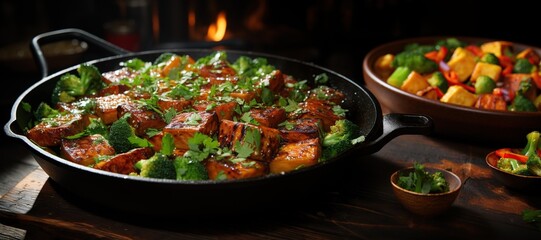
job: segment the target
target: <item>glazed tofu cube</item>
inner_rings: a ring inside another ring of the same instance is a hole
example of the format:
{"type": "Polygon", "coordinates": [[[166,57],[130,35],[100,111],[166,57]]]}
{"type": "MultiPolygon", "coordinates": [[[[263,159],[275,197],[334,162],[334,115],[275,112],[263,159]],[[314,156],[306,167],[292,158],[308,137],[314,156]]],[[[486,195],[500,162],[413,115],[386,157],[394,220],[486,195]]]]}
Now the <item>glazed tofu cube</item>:
{"type": "Polygon", "coordinates": [[[102,81],[103,81],[108,85],[116,83],[118,83],[123,79],[133,79],[139,74],[135,71],[134,71],[127,67],[125,67],[120,69],[108,72],[102,73],[102,81]]]}
{"type": "Polygon", "coordinates": [[[457,85],[452,85],[440,100],[442,102],[471,107],[474,105],[477,100],[477,95],[471,93],[462,87],[457,85]]]}
{"type": "Polygon", "coordinates": [[[120,105],[130,103],[131,99],[127,96],[123,94],[113,94],[115,95],[110,95],[96,98],[96,107],[95,111],[97,116],[100,117],[103,122],[108,125],[118,120],[118,112],[117,107],[120,105]]]}
{"type": "Polygon", "coordinates": [[[436,87],[433,87],[431,86],[423,90],[417,92],[416,95],[427,98],[427,99],[438,100],[438,94],[436,91],[436,87]]]}
{"type": "Polygon", "coordinates": [[[342,92],[336,89],[327,86],[321,85],[323,86],[318,86],[318,87],[311,90],[310,89],[310,93],[308,97],[309,99],[326,100],[332,102],[336,104],[341,104],[342,102],[345,98],[345,94],[342,92]]]}
{"type": "Polygon", "coordinates": [[[105,96],[117,94],[123,94],[127,91],[131,89],[131,88],[125,85],[121,84],[117,84],[113,85],[110,85],[100,90],[98,96],[105,96]]]}
{"type": "Polygon", "coordinates": [[[93,165],[98,161],[98,157],[105,156],[110,156],[115,154],[115,150],[102,135],[96,134],[92,135],[86,136],[76,139],[63,139],[61,143],[60,150],[60,156],[72,162],[86,166],[93,165]]]}
{"type": "Polygon", "coordinates": [[[191,112],[181,113],[174,117],[170,123],[165,126],[162,130],[164,134],[167,133],[171,134],[174,138],[175,146],[180,149],[189,149],[188,140],[194,136],[196,132],[208,135],[212,135],[218,130],[219,122],[216,113],[210,113],[203,111],[197,112],[191,112]]]}
{"type": "Polygon", "coordinates": [[[220,122],[223,119],[232,120],[235,115],[235,109],[238,105],[238,103],[233,101],[231,102],[227,102],[223,103],[215,102],[203,101],[198,101],[193,107],[195,110],[199,111],[216,112],[217,115],[220,122]]]}
{"type": "Polygon", "coordinates": [[[489,42],[483,43],[480,47],[484,54],[485,53],[492,53],[498,57],[502,56],[506,48],[511,47],[512,45],[512,43],[507,41],[492,41],[494,42],[489,42]]]}
{"type": "MultiPolygon", "coordinates": [[[[345,118],[336,114],[333,110],[334,105],[327,101],[323,100],[308,99],[308,100],[299,104],[299,106],[302,110],[299,118],[316,118],[321,120],[323,127],[325,131],[329,131],[331,126],[335,124],[336,120],[345,118]]],[[[293,116],[288,118],[294,118],[293,116]]]]}
{"type": "Polygon", "coordinates": [[[430,86],[428,82],[423,76],[418,73],[414,71],[412,71],[405,80],[400,88],[405,91],[408,92],[415,94],[420,91],[424,90],[430,86]]]}
{"type": "Polygon", "coordinates": [[[286,124],[279,127],[280,132],[282,139],[286,142],[296,142],[309,139],[316,138],[320,138],[322,135],[322,127],[320,119],[312,118],[300,118],[302,119],[288,120],[286,124]]]}
{"type": "Polygon", "coordinates": [[[181,112],[186,109],[187,109],[192,105],[193,101],[189,100],[181,99],[168,99],[160,98],[157,104],[162,111],[167,111],[167,110],[172,108],[176,110],[177,112],[181,112]]]}
{"type": "Polygon", "coordinates": [[[106,171],[123,174],[129,174],[138,171],[134,168],[134,164],[140,160],[147,159],[154,155],[154,151],[150,148],[137,148],[129,151],[125,153],[118,154],[107,160],[101,161],[94,165],[94,168],[106,171]]]}
{"type": "Polygon", "coordinates": [[[275,70],[268,74],[263,78],[259,84],[270,89],[273,93],[278,93],[282,91],[284,87],[285,83],[284,81],[284,77],[281,71],[279,70],[275,70]]]}
{"type": "Polygon", "coordinates": [[[257,161],[251,159],[247,159],[243,161],[234,163],[230,161],[226,160],[216,160],[212,158],[204,162],[206,168],[209,176],[209,179],[213,180],[224,179],[224,177],[227,179],[241,179],[262,176],[268,173],[268,168],[265,163],[257,161]]]}
{"type": "Polygon", "coordinates": [[[476,63],[476,56],[471,52],[463,48],[457,47],[447,64],[451,70],[455,71],[460,81],[464,82],[469,78],[472,73],[476,63]]]}
{"type": "Polygon", "coordinates": [[[271,173],[283,173],[298,169],[304,167],[312,166],[317,163],[319,158],[321,154],[321,147],[318,138],[304,140],[303,141],[285,144],[279,151],[274,159],[269,163],[269,169],[271,173]]]}
{"type": "Polygon", "coordinates": [[[497,110],[501,110],[505,111],[507,109],[507,105],[503,97],[503,96],[491,94],[481,94],[476,102],[474,107],[476,108],[485,109],[497,110]]]}
{"type": "Polygon", "coordinates": [[[476,79],[480,76],[485,75],[497,82],[499,79],[502,70],[501,66],[482,62],[478,62],[475,66],[470,80],[472,81],[476,81],[476,79]]]}
{"type": "Polygon", "coordinates": [[[118,111],[119,117],[123,116],[129,113],[130,115],[128,122],[135,130],[135,134],[138,136],[143,137],[147,136],[146,131],[150,128],[160,130],[167,124],[163,119],[160,114],[152,110],[149,110],[137,104],[123,104],[118,107],[118,111]]]}
{"type": "Polygon", "coordinates": [[[272,128],[227,120],[222,120],[219,129],[218,140],[222,147],[227,147],[234,151],[238,151],[239,144],[250,148],[253,152],[250,154],[249,158],[260,161],[270,161],[277,152],[281,142],[281,139],[279,130],[272,128]]]}
{"type": "Polygon", "coordinates": [[[391,54],[386,54],[384,55],[379,57],[376,61],[374,65],[374,68],[378,74],[381,74],[382,79],[386,79],[393,73],[394,69],[391,65],[391,64],[395,57],[395,55],[391,54]]]}
{"type": "Polygon", "coordinates": [[[49,119],[38,124],[31,128],[27,133],[27,137],[39,145],[43,147],[49,147],[56,146],[60,145],[62,138],[76,134],[84,130],[84,129],[89,123],[89,118],[83,115],[70,113],[51,119],[49,119]]]}
{"type": "Polygon", "coordinates": [[[252,118],[256,121],[262,126],[273,128],[276,128],[278,125],[286,120],[286,113],[284,109],[282,108],[276,108],[271,107],[267,108],[259,109],[261,108],[255,108],[251,109],[249,113],[252,118]]]}

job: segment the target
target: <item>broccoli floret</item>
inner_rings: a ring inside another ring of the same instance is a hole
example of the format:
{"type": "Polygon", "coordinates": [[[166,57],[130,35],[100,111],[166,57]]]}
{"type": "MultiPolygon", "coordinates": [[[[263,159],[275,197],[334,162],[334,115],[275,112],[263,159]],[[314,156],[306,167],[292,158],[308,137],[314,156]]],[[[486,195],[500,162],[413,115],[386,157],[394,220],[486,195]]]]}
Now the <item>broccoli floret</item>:
{"type": "Polygon", "coordinates": [[[397,182],[399,186],[405,189],[419,193],[427,194],[430,193],[441,193],[449,191],[449,187],[448,183],[441,172],[430,173],[426,171],[424,165],[414,162],[414,170],[407,175],[403,175],[399,176],[398,182],[397,182]]]}
{"type": "Polygon", "coordinates": [[[52,108],[51,106],[44,102],[43,102],[39,104],[37,108],[34,112],[34,116],[37,122],[39,122],[44,118],[51,118],[59,115],[61,113],[56,109],[52,108]]]}
{"type": "Polygon", "coordinates": [[[330,127],[330,131],[324,136],[322,144],[323,149],[321,158],[323,161],[331,158],[347,150],[359,141],[364,140],[360,132],[360,127],[351,121],[347,119],[341,119],[336,121],[334,125],[330,127]]]}
{"type": "Polygon", "coordinates": [[[205,180],[209,178],[208,173],[205,167],[201,161],[193,160],[189,158],[185,157],[177,157],[174,161],[174,165],[176,172],[176,180],[205,180]]]}
{"type": "Polygon", "coordinates": [[[430,193],[441,193],[449,191],[449,185],[444,177],[442,172],[435,172],[429,175],[432,179],[431,184],[430,193]]]}
{"type": "Polygon", "coordinates": [[[485,53],[480,60],[482,62],[488,63],[491,64],[498,65],[500,64],[499,61],[498,57],[493,53],[485,53]]]}
{"type": "Polygon", "coordinates": [[[453,50],[459,47],[463,47],[467,44],[461,41],[456,38],[446,38],[448,39],[438,41],[436,44],[437,47],[443,46],[447,48],[451,51],[455,51],[453,50]]]}
{"type": "Polygon", "coordinates": [[[507,106],[509,111],[522,112],[536,112],[537,108],[532,101],[531,101],[526,97],[524,96],[522,92],[518,91],[511,104],[511,105],[507,106]]]}
{"type": "Polygon", "coordinates": [[[541,176],[541,158],[538,154],[537,151],[541,148],[540,133],[537,131],[533,131],[528,134],[527,135],[527,143],[526,147],[522,151],[524,155],[528,156],[528,159],[526,164],[529,171],[535,175],[540,176],[541,176]]]}
{"type": "Polygon", "coordinates": [[[434,72],[427,80],[430,85],[434,87],[438,87],[443,93],[447,92],[449,85],[447,81],[443,75],[440,71],[436,71],[438,72],[434,72]]]}
{"type": "Polygon", "coordinates": [[[398,66],[406,67],[421,74],[429,73],[438,70],[438,64],[431,60],[425,57],[424,54],[416,51],[405,51],[397,54],[391,63],[391,66],[395,68],[400,67],[398,66]]]}
{"type": "Polygon", "coordinates": [[[73,102],[78,98],[87,95],[91,95],[96,93],[103,88],[104,84],[101,78],[101,74],[97,68],[93,65],[81,64],[77,70],[79,77],[73,74],[64,74],[56,84],[53,90],[52,101],[53,105],[59,102],[73,102]]]}
{"type": "Polygon", "coordinates": [[[129,124],[127,120],[130,116],[130,114],[127,114],[111,124],[108,141],[113,147],[117,153],[123,153],[127,152],[132,149],[139,147],[152,147],[152,144],[147,140],[136,136],[133,127],[129,124]]]}
{"type": "Polygon", "coordinates": [[[517,59],[513,67],[513,72],[516,73],[531,73],[534,67],[534,66],[528,59],[522,58],[518,58],[520,59],[517,59]]]}
{"type": "Polygon", "coordinates": [[[150,178],[171,179],[176,179],[176,173],[175,166],[172,160],[169,159],[166,155],[159,153],[155,154],[155,155],[148,159],[139,160],[134,166],[140,170],[139,176],[144,177],[150,178]]]}
{"type": "Polygon", "coordinates": [[[519,163],[516,159],[510,158],[500,158],[497,163],[497,167],[501,170],[511,173],[521,175],[531,175],[525,164],[519,164],[519,163]]]}

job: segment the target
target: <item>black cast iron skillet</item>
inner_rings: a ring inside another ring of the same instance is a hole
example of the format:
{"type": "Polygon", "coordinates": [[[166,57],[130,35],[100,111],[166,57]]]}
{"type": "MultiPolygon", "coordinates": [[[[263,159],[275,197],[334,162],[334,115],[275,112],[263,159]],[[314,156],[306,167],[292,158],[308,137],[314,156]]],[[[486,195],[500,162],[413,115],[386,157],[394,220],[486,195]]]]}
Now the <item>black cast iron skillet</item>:
{"type": "Polygon", "coordinates": [[[94,206],[135,214],[168,216],[183,215],[234,214],[242,212],[280,208],[285,205],[294,204],[295,200],[317,192],[328,182],[341,177],[340,168],[349,161],[363,161],[366,155],[379,151],[384,145],[397,136],[405,134],[430,134],[432,130],[432,121],[428,116],[401,114],[390,114],[383,116],[378,102],[372,94],[363,87],[343,76],[328,69],[309,63],[283,57],[260,53],[228,50],[227,55],[232,61],[240,56],[263,57],[283,72],[301,79],[312,79],[316,74],[327,73],[331,86],[344,92],[347,96],[343,107],[349,110],[348,117],[359,125],[367,140],[335,158],[319,164],[281,175],[272,175],[240,180],[214,181],[183,181],[152,179],[129,176],[98,170],[73,163],[52,154],[42,149],[27,138],[23,129],[31,118],[30,114],[23,110],[22,103],[28,103],[32,106],[37,106],[41,101],[49,102],[53,87],[61,75],[76,72],[77,66],[73,66],[48,76],[46,61],[39,47],[42,44],[66,38],[78,38],[116,54],[115,56],[89,61],[102,72],[118,69],[120,62],[135,58],[139,58],[145,61],[152,61],[165,51],[180,54],[187,54],[197,59],[212,53],[212,49],[175,49],[134,53],[128,52],[84,31],[77,29],[64,29],[39,35],[34,38],[31,46],[36,60],[41,67],[43,78],[23,92],[13,105],[9,122],[5,125],[4,129],[8,136],[21,140],[28,148],[40,166],[58,186],[94,206]]]}

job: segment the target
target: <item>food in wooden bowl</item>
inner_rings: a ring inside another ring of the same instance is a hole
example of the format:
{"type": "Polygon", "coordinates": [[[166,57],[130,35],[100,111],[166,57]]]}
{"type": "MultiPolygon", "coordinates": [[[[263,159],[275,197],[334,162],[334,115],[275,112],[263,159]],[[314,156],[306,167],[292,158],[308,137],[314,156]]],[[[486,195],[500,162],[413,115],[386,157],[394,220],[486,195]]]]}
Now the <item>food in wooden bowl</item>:
{"type": "Polygon", "coordinates": [[[541,48],[500,40],[460,37],[426,37],[422,38],[407,39],[384,44],[370,51],[366,56],[363,63],[363,72],[366,85],[376,96],[384,108],[392,112],[410,112],[429,115],[434,119],[436,135],[475,141],[480,141],[496,143],[511,142],[519,140],[541,122],[541,80],[539,70],[541,48]]]}
{"type": "Polygon", "coordinates": [[[454,173],[448,170],[436,168],[430,168],[426,167],[421,164],[415,163],[413,167],[402,169],[395,172],[391,175],[390,181],[395,195],[406,209],[415,214],[428,217],[436,216],[443,213],[450,208],[457,197],[460,191],[462,184],[461,179],[454,173]]]}
{"type": "Polygon", "coordinates": [[[541,182],[541,134],[537,131],[533,131],[526,135],[527,142],[524,148],[501,148],[488,154],[486,157],[486,163],[493,171],[495,177],[503,184],[511,188],[519,190],[530,190],[538,188],[541,182]]]}

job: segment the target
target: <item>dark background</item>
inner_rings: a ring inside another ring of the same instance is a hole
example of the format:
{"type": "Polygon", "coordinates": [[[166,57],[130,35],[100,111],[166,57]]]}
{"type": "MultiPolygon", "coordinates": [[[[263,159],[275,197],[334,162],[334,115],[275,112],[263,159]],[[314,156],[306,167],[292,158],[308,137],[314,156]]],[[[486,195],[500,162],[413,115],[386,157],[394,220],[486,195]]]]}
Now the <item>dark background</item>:
{"type": "MultiPolygon", "coordinates": [[[[42,0],[1,0],[0,39],[0,69],[4,86],[11,86],[0,97],[1,123],[7,122],[11,106],[18,95],[41,77],[31,58],[23,67],[13,67],[14,62],[21,60],[11,52],[16,48],[20,48],[19,53],[28,57],[28,44],[31,38],[41,33],[66,28],[79,28],[105,39],[109,33],[119,34],[113,30],[106,30],[106,25],[117,20],[132,20],[135,24],[132,30],[138,35],[140,44],[136,51],[171,48],[222,47],[232,49],[247,50],[281,55],[315,63],[336,71],[362,84],[362,60],[368,51],[380,44],[404,38],[439,35],[446,36],[472,36],[499,39],[540,46],[539,10],[531,6],[532,1],[518,0],[501,3],[490,1],[444,0],[440,1],[388,0],[342,0],[338,1],[322,0],[303,0],[299,1],[269,0],[119,0],[115,1],[69,0],[46,1],[42,0]],[[206,28],[220,11],[226,11],[228,24],[226,39],[218,44],[206,42],[200,34],[195,36],[189,32],[188,10],[196,12],[197,26],[206,28]],[[257,18],[256,25],[246,23],[251,18],[257,18]],[[157,18],[159,32],[152,30],[157,18]]],[[[90,46],[79,61],[83,61],[101,57],[94,54],[90,46]]]]}

